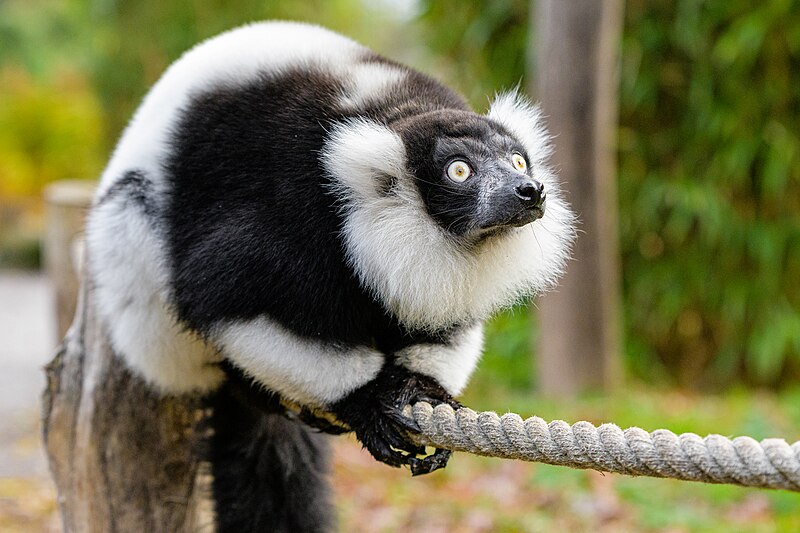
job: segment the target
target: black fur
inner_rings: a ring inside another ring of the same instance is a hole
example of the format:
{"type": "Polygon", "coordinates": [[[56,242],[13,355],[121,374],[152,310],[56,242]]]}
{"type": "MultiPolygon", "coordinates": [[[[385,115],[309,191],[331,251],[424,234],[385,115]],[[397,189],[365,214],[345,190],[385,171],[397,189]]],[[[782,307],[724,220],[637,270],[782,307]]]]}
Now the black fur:
{"type": "Polygon", "coordinates": [[[329,467],[327,437],[287,418],[276,404],[266,408],[261,400],[253,404],[251,395],[243,395],[235,382],[228,382],[208,400],[213,412],[211,423],[214,431],[210,444],[208,458],[212,467],[217,533],[277,532],[320,532],[334,530],[333,513],[328,486],[329,467]]]}
{"type": "Polygon", "coordinates": [[[170,240],[175,301],[180,319],[193,329],[205,333],[219,320],[252,318],[266,314],[299,335],[348,346],[369,345],[391,352],[416,342],[436,342],[442,336],[404,330],[390,314],[362,288],[346,263],[339,233],[343,222],[335,201],[326,188],[323,169],[318,158],[327,131],[334,123],[350,118],[329,104],[342,90],[336,80],[317,72],[296,69],[277,76],[265,76],[245,87],[223,88],[198,96],[176,128],[166,173],[173,182],[167,221],[170,240]]]}
{"type": "Polygon", "coordinates": [[[408,166],[412,169],[430,214],[442,227],[459,237],[478,238],[486,235],[482,230],[508,224],[516,216],[527,213],[529,209],[515,194],[515,186],[524,182],[533,180],[529,169],[527,174],[518,173],[511,165],[512,154],[516,152],[527,158],[525,148],[500,125],[473,113],[456,110],[437,110],[425,114],[408,117],[396,126],[408,150],[408,166]],[[474,175],[465,183],[453,183],[446,175],[447,165],[456,159],[466,161],[474,175]],[[482,196],[484,183],[494,180],[504,186],[493,193],[490,203],[482,196]]]}
{"type": "Polygon", "coordinates": [[[177,309],[181,319],[196,330],[204,331],[221,319],[250,319],[265,313],[301,336],[352,344],[367,342],[374,327],[375,307],[344,264],[344,256],[336,234],[341,226],[332,198],[325,193],[320,182],[322,172],[316,156],[322,146],[326,127],[343,117],[324,105],[341,90],[336,81],[325,75],[307,71],[292,71],[278,77],[265,76],[245,87],[223,88],[197,97],[175,131],[168,173],[173,182],[173,195],[168,212],[177,309]],[[335,318],[330,309],[349,310],[335,318]]]}
{"type": "Polygon", "coordinates": [[[113,200],[120,198],[127,202],[131,202],[139,208],[150,218],[156,217],[158,212],[152,190],[152,183],[143,172],[136,170],[129,170],[124,176],[114,183],[102,197],[97,200],[97,204],[101,205],[113,200]]]}
{"type": "MultiPolygon", "coordinates": [[[[449,332],[430,333],[407,330],[361,285],[345,262],[341,239],[342,215],[327,187],[325,172],[318,156],[332,125],[354,117],[334,105],[343,89],[337,80],[323,73],[305,69],[264,76],[243,87],[223,87],[197,96],[175,129],[166,173],[172,181],[172,197],[166,210],[174,291],[179,318],[191,328],[204,333],[220,320],[249,319],[265,314],[301,336],[351,346],[368,345],[389,353],[413,343],[445,341],[449,332]]],[[[361,113],[395,127],[408,147],[410,169],[417,173],[418,185],[432,218],[457,235],[484,223],[465,216],[475,213],[479,193],[473,184],[460,187],[448,182],[443,172],[454,153],[463,155],[476,169],[483,172],[493,151],[525,151],[498,125],[463,108],[463,100],[447,88],[419,73],[409,71],[409,80],[361,113]]],[[[510,205],[492,214],[502,222],[522,208],[511,193],[510,205]]],[[[487,175],[497,169],[485,168],[487,175]]]]}

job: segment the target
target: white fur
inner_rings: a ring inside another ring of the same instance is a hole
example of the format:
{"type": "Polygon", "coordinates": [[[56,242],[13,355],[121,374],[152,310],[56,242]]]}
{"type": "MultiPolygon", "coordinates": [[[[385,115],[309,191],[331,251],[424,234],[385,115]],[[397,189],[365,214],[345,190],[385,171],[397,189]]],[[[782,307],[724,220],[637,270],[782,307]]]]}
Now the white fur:
{"type": "Polygon", "coordinates": [[[526,99],[515,90],[498,94],[491,105],[487,116],[506,127],[526,148],[530,160],[529,165],[544,165],[552,152],[552,148],[549,135],[544,126],[541,110],[526,99]]]}
{"type": "Polygon", "coordinates": [[[379,172],[391,176],[402,176],[406,175],[405,164],[405,149],[402,141],[397,134],[385,126],[368,119],[357,119],[338,125],[329,135],[321,156],[326,169],[334,178],[333,184],[339,197],[343,198],[346,206],[353,206],[374,201],[377,194],[376,188],[379,172]]]}
{"type": "Polygon", "coordinates": [[[482,353],[483,341],[483,325],[479,324],[461,332],[448,344],[417,344],[400,351],[396,354],[398,362],[410,370],[432,377],[453,396],[459,395],[465,387],[482,353]]]}
{"type": "Polygon", "coordinates": [[[127,204],[124,196],[116,196],[95,207],[92,211],[87,222],[88,261],[98,315],[107,323],[111,344],[116,353],[123,357],[130,367],[161,390],[176,393],[214,389],[223,379],[223,372],[213,363],[219,359],[217,353],[195,335],[178,325],[168,303],[164,244],[155,237],[154,230],[140,211],[127,204]]]}
{"type": "Polygon", "coordinates": [[[175,123],[179,110],[185,106],[193,94],[222,85],[245,85],[261,72],[274,72],[293,65],[316,64],[323,68],[337,68],[344,69],[367,50],[354,41],[321,27],[291,22],[267,22],[248,25],[229,31],[197,45],[172,64],[147,95],[123,135],[102,177],[98,195],[102,196],[114,181],[130,169],[141,169],[151,180],[161,175],[160,164],[166,154],[171,125],[175,123]]]}
{"type": "Polygon", "coordinates": [[[365,103],[379,98],[406,77],[407,73],[399,68],[379,63],[357,63],[346,68],[341,74],[346,83],[345,95],[341,103],[346,107],[357,109],[362,108],[365,103]]]}
{"type": "Polygon", "coordinates": [[[526,146],[535,176],[545,184],[548,198],[544,217],[530,225],[510,230],[503,236],[489,239],[474,249],[467,249],[458,244],[426,213],[423,202],[405,169],[405,150],[399,138],[385,126],[365,120],[345,124],[332,131],[323,154],[323,159],[343,200],[345,216],[343,232],[348,260],[362,283],[406,325],[417,328],[435,329],[459,322],[485,319],[499,308],[512,305],[521,298],[543,291],[553,286],[563,271],[574,234],[573,216],[561,195],[556,178],[542,162],[548,152],[547,138],[534,108],[515,95],[502,95],[490,112],[490,117],[506,125],[526,146]],[[398,177],[393,195],[383,195],[376,185],[381,174],[398,177]]]}
{"type": "Polygon", "coordinates": [[[223,325],[215,335],[215,339],[227,358],[268,389],[281,393],[284,397],[306,405],[325,406],[342,398],[348,393],[371,380],[376,376],[383,364],[383,354],[368,348],[338,349],[326,343],[298,337],[271,320],[262,317],[244,323],[240,322],[223,325]]]}

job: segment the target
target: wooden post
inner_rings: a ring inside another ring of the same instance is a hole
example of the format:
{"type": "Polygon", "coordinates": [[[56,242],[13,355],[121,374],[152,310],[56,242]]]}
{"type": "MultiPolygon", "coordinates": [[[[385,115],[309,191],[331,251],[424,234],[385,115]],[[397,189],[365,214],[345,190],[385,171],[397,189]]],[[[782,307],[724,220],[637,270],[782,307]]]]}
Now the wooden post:
{"type": "Polygon", "coordinates": [[[151,531],[214,531],[210,476],[200,459],[206,438],[208,413],[198,397],[165,397],[157,395],[140,379],[132,375],[115,355],[108,342],[103,324],[96,318],[91,292],[85,280],[81,283],[78,237],[82,231],[84,215],[95,184],[91,182],[61,182],[47,189],[48,223],[45,250],[47,269],[56,289],[60,329],[72,322],[56,355],[47,368],[47,386],[43,395],[43,436],[51,470],[57,489],[64,530],[68,532],[151,531]]]}
{"type": "Polygon", "coordinates": [[[623,5],[621,0],[539,0],[534,2],[532,13],[535,38],[535,92],[542,104],[555,145],[553,162],[568,190],[568,197],[580,219],[580,234],[566,276],[556,291],[539,300],[540,345],[537,356],[539,389],[547,395],[569,395],[584,389],[611,388],[620,379],[620,325],[616,177],[617,76],[623,5]]]}
{"type": "Polygon", "coordinates": [[[55,290],[58,339],[63,339],[75,313],[79,284],[78,270],[82,252],[82,235],[86,211],[91,203],[93,193],[97,183],[89,180],[63,180],[49,185],[44,192],[46,211],[46,228],[43,246],[43,254],[45,270],[55,290]]]}
{"type": "Polygon", "coordinates": [[[43,434],[51,470],[57,489],[64,530],[69,532],[148,531],[213,531],[213,508],[210,498],[210,475],[200,461],[208,414],[197,397],[164,397],[156,395],[142,380],[132,375],[114,355],[93,309],[90,292],[84,284],[74,321],[56,355],[47,368],[47,386],[43,396],[43,434]]]}

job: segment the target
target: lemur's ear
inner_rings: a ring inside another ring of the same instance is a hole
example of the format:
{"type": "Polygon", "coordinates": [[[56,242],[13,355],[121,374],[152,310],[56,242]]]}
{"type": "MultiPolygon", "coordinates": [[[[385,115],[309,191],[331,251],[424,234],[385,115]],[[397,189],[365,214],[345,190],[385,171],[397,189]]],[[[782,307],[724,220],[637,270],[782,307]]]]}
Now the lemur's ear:
{"type": "Polygon", "coordinates": [[[499,123],[505,127],[525,145],[531,163],[540,163],[545,161],[551,153],[550,137],[545,127],[540,107],[531,103],[528,98],[520,94],[518,90],[514,90],[498,94],[493,101],[487,114],[489,118],[499,123]]]}
{"type": "Polygon", "coordinates": [[[358,119],[338,125],[331,131],[321,155],[323,162],[334,179],[334,187],[343,188],[347,196],[354,195],[361,199],[369,199],[381,195],[389,182],[401,176],[405,171],[405,150],[403,142],[397,134],[385,126],[370,120],[358,119]]]}

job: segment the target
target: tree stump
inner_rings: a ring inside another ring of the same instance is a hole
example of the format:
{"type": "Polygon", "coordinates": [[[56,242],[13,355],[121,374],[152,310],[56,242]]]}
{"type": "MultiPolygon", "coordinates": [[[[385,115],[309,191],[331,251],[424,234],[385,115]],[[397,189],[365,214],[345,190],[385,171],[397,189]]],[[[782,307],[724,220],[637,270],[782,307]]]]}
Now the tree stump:
{"type": "Polygon", "coordinates": [[[74,320],[54,358],[47,367],[47,386],[43,396],[43,427],[46,450],[57,489],[64,530],[68,532],[148,531],[167,531],[172,532],[214,530],[209,467],[200,460],[208,414],[197,397],[163,397],[156,394],[140,379],[129,372],[113,352],[102,324],[94,312],[91,292],[84,278],[74,320]]]}

